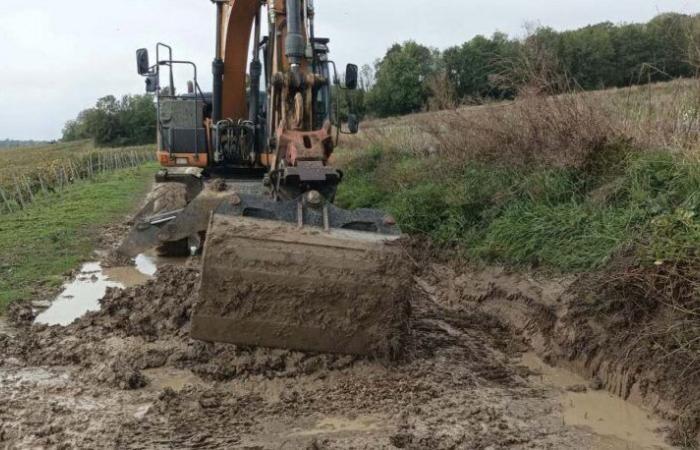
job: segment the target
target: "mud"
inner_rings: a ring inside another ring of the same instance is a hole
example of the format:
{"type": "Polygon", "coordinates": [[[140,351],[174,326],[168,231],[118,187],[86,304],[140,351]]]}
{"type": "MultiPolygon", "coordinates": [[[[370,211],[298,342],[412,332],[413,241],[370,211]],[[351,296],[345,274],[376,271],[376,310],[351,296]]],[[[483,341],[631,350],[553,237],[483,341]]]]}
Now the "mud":
{"type": "MultiPolygon", "coordinates": [[[[697,446],[700,436],[695,437],[700,421],[698,410],[700,391],[696,374],[683,373],[660,345],[660,335],[656,336],[656,344],[642,339],[647,329],[669,323],[660,320],[669,313],[639,314],[639,303],[657,303],[653,295],[636,301],[607,293],[601,297],[606,285],[598,274],[574,278],[537,277],[531,274],[515,273],[499,268],[463,271],[446,265],[434,265],[424,273],[419,282],[426,286],[437,301],[468,311],[475,311],[498,317],[512,330],[524,338],[528,346],[549,364],[563,367],[580,376],[579,381],[589,381],[592,390],[603,389],[630,404],[642,408],[645,414],[652,414],[667,420],[666,432],[671,442],[681,446],[697,446]]],[[[570,386],[570,392],[587,390],[585,382],[570,386]]],[[[639,424],[641,415],[636,414],[637,419],[630,418],[630,422],[639,424]]],[[[640,444],[626,444],[636,449],[640,444]]],[[[625,418],[624,414],[617,414],[617,419],[625,418]]],[[[654,442],[647,438],[647,446],[654,442]]]]}
{"type": "Polygon", "coordinates": [[[664,448],[663,435],[652,428],[661,422],[636,416],[630,420],[644,431],[643,436],[614,435],[586,421],[586,413],[566,405],[573,399],[602,394],[578,377],[562,382],[543,365],[528,363],[526,351],[548,347],[542,330],[555,330],[561,295],[572,283],[566,279],[543,282],[498,271],[457,273],[443,266],[430,266],[413,280],[418,288],[409,298],[412,312],[403,359],[392,362],[363,357],[307,353],[204,343],[190,339],[191,318],[200,276],[196,261],[185,266],[163,264],[151,281],[124,289],[108,287],[99,308],[64,326],[32,325],[33,308],[14,305],[9,316],[13,335],[0,334],[0,448],[185,448],[296,449],[356,448],[473,449],[528,448],[585,449],[664,448]],[[502,308],[504,321],[496,319],[500,304],[502,308]]]}
{"type": "Polygon", "coordinates": [[[653,416],[646,410],[606,391],[587,388],[591,384],[583,377],[565,369],[554,367],[545,363],[534,353],[527,353],[523,355],[522,364],[532,370],[536,377],[544,383],[562,389],[559,398],[562,409],[563,419],[566,424],[589,429],[602,438],[600,442],[608,444],[610,449],[667,449],[672,447],[665,442],[659,430],[668,428],[670,424],[653,416]]]}
{"type": "Polygon", "coordinates": [[[0,445],[10,448],[39,446],[65,448],[326,448],[592,448],[597,439],[590,431],[563,424],[556,395],[519,372],[515,358],[522,347],[499,323],[485,315],[447,309],[423,295],[413,299],[414,314],[411,330],[410,358],[402,363],[390,364],[359,358],[197,343],[187,336],[199,271],[180,267],[163,267],[155,280],[126,290],[108,289],[100,311],[92,312],[66,327],[35,326],[22,328],[14,338],[0,337],[0,396],[6,400],[0,407],[0,445]]]}

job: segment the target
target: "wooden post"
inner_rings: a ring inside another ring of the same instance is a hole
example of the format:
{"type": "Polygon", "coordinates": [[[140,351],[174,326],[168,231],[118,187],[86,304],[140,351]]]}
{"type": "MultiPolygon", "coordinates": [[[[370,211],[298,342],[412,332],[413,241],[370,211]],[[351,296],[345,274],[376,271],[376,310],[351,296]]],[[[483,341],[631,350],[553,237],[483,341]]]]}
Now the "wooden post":
{"type": "Polygon", "coordinates": [[[61,183],[62,188],[66,187],[69,183],[69,180],[65,169],[65,165],[62,164],[61,167],[62,185],[61,183]]]}
{"type": "Polygon", "coordinates": [[[47,192],[46,184],[43,179],[40,171],[37,176],[41,189],[41,190],[45,195],[47,192]]]}

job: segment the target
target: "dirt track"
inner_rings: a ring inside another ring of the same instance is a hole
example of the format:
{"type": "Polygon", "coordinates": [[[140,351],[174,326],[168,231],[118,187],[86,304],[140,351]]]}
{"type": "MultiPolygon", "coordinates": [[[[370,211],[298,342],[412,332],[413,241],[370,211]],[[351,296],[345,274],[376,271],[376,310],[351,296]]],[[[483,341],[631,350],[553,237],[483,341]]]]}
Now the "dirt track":
{"type": "Polygon", "coordinates": [[[598,435],[590,428],[569,424],[562,397],[573,403],[589,389],[573,382],[551,383],[519,361],[528,347],[483,308],[483,303],[496,292],[513,291],[508,299],[555,296],[561,285],[544,286],[527,280],[499,278],[505,284],[501,291],[482,279],[467,280],[474,290],[459,293],[459,278],[436,265],[417,277],[420,295],[414,296],[410,346],[404,362],[388,363],[344,356],[312,355],[283,351],[242,349],[226,345],[203,344],[188,338],[189,320],[199,273],[196,262],[186,267],[162,267],[155,281],[125,290],[110,289],[97,313],[90,313],[67,327],[31,326],[31,310],[16,307],[10,316],[16,325],[15,337],[0,337],[0,448],[413,448],[417,449],[582,448],[662,448],[662,438],[640,425],[643,435],[625,438],[598,435]]]}

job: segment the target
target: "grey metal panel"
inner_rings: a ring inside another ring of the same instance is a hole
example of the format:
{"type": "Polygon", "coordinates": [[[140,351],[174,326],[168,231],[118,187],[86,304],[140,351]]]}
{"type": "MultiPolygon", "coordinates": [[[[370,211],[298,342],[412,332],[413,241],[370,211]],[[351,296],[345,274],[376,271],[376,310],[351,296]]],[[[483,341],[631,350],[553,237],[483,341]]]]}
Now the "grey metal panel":
{"type": "Polygon", "coordinates": [[[178,129],[176,128],[168,130],[167,141],[164,146],[166,151],[171,151],[174,153],[193,153],[197,150],[201,153],[206,153],[207,151],[206,129],[202,128],[196,129],[178,129]],[[168,145],[171,141],[172,145],[168,145]],[[195,145],[198,141],[198,146],[195,145]]]}
{"type": "Polygon", "coordinates": [[[160,120],[164,127],[171,128],[193,128],[202,126],[204,119],[205,104],[202,100],[184,99],[177,99],[164,99],[161,101],[160,120]]]}
{"type": "Polygon", "coordinates": [[[187,98],[166,98],[161,100],[159,121],[161,129],[161,150],[176,153],[193,153],[197,151],[207,153],[207,146],[206,131],[203,126],[206,104],[201,99],[187,98]]]}

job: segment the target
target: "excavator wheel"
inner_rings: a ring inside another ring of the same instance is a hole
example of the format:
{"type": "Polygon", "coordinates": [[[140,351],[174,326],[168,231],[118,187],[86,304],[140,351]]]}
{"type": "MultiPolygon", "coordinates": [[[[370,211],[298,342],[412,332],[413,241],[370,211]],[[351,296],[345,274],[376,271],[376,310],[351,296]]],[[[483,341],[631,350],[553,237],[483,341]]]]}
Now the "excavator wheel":
{"type": "Polygon", "coordinates": [[[394,358],[400,356],[408,332],[410,285],[410,276],[402,249],[395,236],[338,229],[328,231],[314,227],[301,227],[292,223],[215,214],[211,218],[203,258],[203,268],[198,300],[193,316],[191,336],[199,340],[315,352],[350,354],[394,358]]]}

